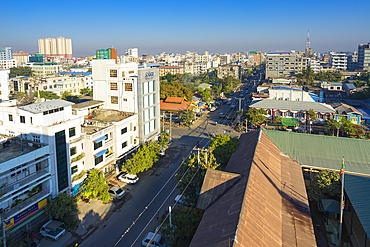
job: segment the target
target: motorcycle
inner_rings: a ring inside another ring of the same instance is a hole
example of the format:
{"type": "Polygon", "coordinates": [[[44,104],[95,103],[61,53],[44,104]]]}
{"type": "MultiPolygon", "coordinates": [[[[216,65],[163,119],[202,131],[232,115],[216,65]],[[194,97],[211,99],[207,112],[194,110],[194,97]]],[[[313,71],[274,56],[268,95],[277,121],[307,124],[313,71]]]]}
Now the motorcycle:
{"type": "Polygon", "coordinates": [[[82,197],[81,200],[86,203],[90,203],[90,199],[85,197],[82,197]]]}

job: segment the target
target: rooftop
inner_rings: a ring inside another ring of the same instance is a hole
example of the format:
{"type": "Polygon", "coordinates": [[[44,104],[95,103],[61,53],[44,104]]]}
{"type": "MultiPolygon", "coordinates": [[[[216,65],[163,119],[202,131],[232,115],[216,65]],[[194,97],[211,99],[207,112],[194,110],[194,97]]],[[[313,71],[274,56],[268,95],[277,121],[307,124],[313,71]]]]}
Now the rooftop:
{"type": "Polygon", "coordinates": [[[0,164],[6,161],[11,160],[20,156],[24,154],[29,153],[39,148],[46,146],[45,144],[37,143],[25,139],[21,139],[17,137],[13,137],[2,135],[0,133],[0,164]]]}
{"type": "Polygon", "coordinates": [[[263,99],[265,100],[256,101],[252,102],[250,106],[251,108],[264,109],[277,109],[281,110],[298,111],[307,111],[313,108],[314,112],[326,113],[335,113],[335,110],[329,105],[322,103],[315,102],[301,101],[287,101],[281,100],[263,99]]]}
{"type": "Polygon", "coordinates": [[[93,107],[95,106],[99,106],[104,104],[104,101],[96,100],[88,100],[90,101],[81,102],[83,103],[78,103],[73,105],[72,108],[76,109],[80,109],[81,110],[87,108],[93,107]]]}
{"type": "Polygon", "coordinates": [[[56,109],[63,107],[69,106],[75,104],[61,99],[55,99],[53,100],[48,100],[44,102],[31,104],[23,106],[21,106],[18,108],[35,114],[40,113],[51,110],[56,109]]]}

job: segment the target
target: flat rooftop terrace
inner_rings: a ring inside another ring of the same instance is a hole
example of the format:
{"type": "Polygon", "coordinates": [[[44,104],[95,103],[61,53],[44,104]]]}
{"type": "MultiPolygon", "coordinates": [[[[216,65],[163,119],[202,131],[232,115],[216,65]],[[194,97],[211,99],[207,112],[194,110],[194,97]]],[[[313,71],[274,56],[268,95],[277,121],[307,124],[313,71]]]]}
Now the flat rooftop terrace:
{"type": "Polygon", "coordinates": [[[25,139],[21,139],[16,137],[12,137],[3,135],[0,135],[0,164],[9,160],[11,160],[20,156],[31,152],[35,150],[43,147],[47,145],[46,144],[36,143],[25,139]]]}

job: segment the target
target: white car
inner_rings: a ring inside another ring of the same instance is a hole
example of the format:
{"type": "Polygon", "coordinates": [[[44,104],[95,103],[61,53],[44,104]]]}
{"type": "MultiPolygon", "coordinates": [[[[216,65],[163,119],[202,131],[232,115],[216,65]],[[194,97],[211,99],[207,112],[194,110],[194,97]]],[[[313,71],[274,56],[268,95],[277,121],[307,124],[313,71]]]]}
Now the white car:
{"type": "Polygon", "coordinates": [[[65,234],[65,228],[64,223],[55,220],[51,220],[49,221],[41,227],[40,232],[41,235],[48,238],[55,240],[58,240],[61,236],[65,234]]]}
{"type": "Polygon", "coordinates": [[[139,179],[137,175],[130,174],[126,173],[122,173],[122,174],[118,176],[118,180],[119,180],[126,183],[130,184],[134,184],[138,182],[139,179]]]}
{"type": "Polygon", "coordinates": [[[114,198],[120,199],[123,198],[126,193],[125,191],[120,188],[119,188],[115,186],[112,187],[108,190],[110,191],[108,191],[110,195],[114,198]]]}
{"type": "Polygon", "coordinates": [[[154,238],[153,238],[154,235],[156,233],[151,232],[150,231],[142,241],[142,245],[147,247],[151,239],[153,239],[150,245],[148,246],[152,247],[166,247],[167,245],[165,243],[165,238],[161,235],[157,233],[154,238]]]}

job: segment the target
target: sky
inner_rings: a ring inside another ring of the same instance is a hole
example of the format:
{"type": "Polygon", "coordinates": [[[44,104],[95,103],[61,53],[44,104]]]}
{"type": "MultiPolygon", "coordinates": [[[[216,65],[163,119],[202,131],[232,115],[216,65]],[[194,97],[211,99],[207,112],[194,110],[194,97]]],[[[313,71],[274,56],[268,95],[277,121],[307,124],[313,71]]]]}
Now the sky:
{"type": "Polygon", "coordinates": [[[0,30],[0,47],[10,46],[15,51],[38,52],[38,39],[63,37],[72,39],[73,56],[95,55],[95,50],[113,46],[121,56],[128,48],[137,47],[140,55],[145,54],[157,55],[161,52],[184,54],[187,50],[203,54],[205,50],[214,53],[226,53],[258,50],[263,52],[289,50],[304,51],[307,39],[307,32],[309,28],[311,47],[314,52],[345,51],[356,51],[359,44],[367,44],[370,40],[370,16],[367,12],[370,8],[370,1],[326,0],[299,1],[295,0],[255,1],[240,0],[218,1],[219,0],[153,1],[144,0],[138,1],[116,0],[107,1],[83,0],[46,1],[42,0],[34,1],[20,0],[16,1],[3,1],[1,5],[2,11],[0,30]]]}

